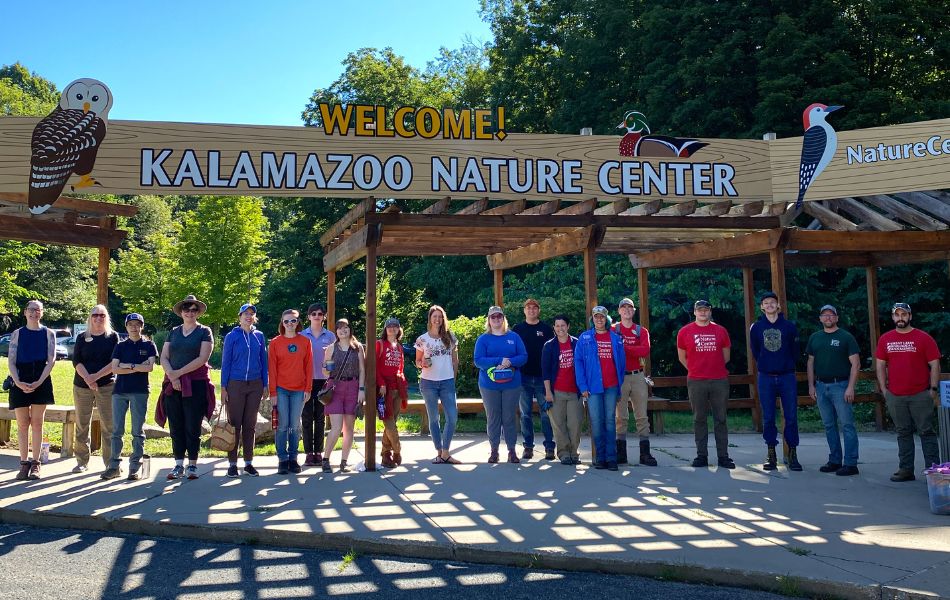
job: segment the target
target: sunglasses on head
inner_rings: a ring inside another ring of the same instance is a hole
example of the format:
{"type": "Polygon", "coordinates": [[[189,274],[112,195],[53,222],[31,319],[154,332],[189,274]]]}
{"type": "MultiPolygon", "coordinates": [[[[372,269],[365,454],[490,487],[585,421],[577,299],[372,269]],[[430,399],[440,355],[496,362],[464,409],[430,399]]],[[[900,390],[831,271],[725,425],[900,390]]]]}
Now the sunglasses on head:
{"type": "Polygon", "coordinates": [[[292,318],[288,319],[283,319],[283,324],[287,325],[291,324],[295,324],[299,321],[298,320],[297,318],[292,318]]]}
{"type": "Polygon", "coordinates": [[[897,309],[903,310],[909,312],[911,311],[911,308],[909,304],[905,303],[895,303],[893,306],[892,310],[899,310],[897,309]]]}

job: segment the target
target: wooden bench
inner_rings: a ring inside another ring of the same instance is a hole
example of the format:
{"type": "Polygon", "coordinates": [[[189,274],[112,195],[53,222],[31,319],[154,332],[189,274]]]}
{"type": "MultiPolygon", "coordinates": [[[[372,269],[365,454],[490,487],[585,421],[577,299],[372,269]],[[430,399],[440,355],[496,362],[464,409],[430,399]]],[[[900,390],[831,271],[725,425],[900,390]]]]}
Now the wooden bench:
{"type": "MultiPolygon", "coordinates": [[[[77,414],[75,406],[61,405],[49,405],[46,410],[44,421],[48,423],[63,423],[62,442],[60,455],[63,459],[73,456],[73,445],[76,433],[77,414]]],[[[0,407],[0,441],[9,443],[11,432],[11,423],[16,420],[15,412],[7,407],[0,407]]],[[[93,409],[92,424],[90,429],[91,441],[91,451],[99,450],[100,444],[101,431],[99,419],[98,409],[93,409]]]]}

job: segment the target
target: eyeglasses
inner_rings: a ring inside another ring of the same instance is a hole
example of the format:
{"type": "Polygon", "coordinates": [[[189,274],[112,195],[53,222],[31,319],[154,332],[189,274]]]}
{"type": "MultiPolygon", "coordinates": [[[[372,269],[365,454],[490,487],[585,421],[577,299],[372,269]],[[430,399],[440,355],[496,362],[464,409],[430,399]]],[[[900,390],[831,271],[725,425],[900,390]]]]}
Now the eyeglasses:
{"type": "Polygon", "coordinates": [[[293,318],[289,319],[285,319],[281,322],[286,325],[294,324],[298,323],[298,319],[296,318],[293,318]]]}
{"type": "Polygon", "coordinates": [[[310,314],[309,312],[309,316],[314,317],[323,317],[325,313],[321,312],[311,312],[310,314]]]}
{"type": "Polygon", "coordinates": [[[100,319],[105,319],[107,315],[102,313],[92,313],[90,317],[100,319]]]}

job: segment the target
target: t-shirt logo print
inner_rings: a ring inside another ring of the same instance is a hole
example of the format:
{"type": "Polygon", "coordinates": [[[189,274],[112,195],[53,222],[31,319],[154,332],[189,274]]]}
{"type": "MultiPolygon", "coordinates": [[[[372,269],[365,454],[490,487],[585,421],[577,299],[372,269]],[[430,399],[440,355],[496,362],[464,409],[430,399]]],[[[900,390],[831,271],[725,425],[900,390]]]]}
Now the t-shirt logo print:
{"type": "Polygon", "coordinates": [[[288,346],[288,351],[291,353],[296,353],[298,349],[298,347],[294,344],[292,344],[288,346]]]}
{"type": "Polygon", "coordinates": [[[771,352],[776,352],[780,350],[782,345],[782,335],[780,329],[768,329],[763,332],[765,349],[771,352]]]}

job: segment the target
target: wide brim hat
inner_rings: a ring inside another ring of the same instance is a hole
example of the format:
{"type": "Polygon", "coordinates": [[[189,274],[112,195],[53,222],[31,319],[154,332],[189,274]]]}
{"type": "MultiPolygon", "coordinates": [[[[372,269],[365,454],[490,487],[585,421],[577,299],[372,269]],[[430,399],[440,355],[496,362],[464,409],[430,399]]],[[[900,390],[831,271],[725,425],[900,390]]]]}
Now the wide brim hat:
{"type": "Polygon", "coordinates": [[[204,314],[207,310],[207,305],[203,302],[199,300],[193,295],[189,295],[184,299],[175,304],[172,311],[181,318],[181,311],[183,306],[190,304],[194,304],[198,306],[199,310],[196,316],[196,318],[204,314]]]}

